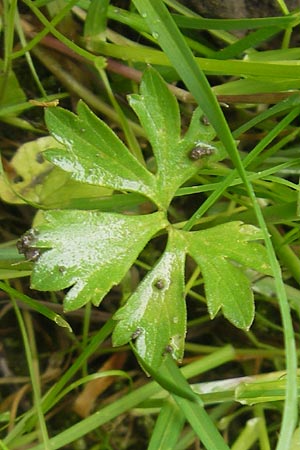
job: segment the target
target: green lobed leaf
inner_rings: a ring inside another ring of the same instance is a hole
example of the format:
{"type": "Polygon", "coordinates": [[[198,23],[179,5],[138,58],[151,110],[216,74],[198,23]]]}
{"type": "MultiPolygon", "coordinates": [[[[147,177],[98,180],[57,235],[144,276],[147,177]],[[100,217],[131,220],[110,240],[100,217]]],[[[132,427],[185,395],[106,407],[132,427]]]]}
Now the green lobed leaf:
{"type": "Polygon", "coordinates": [[[219,143],[212,145],[211,141],[215,138],[216,133],[210,125],[201,120],[203,113],[201,109],[197,108],[193,115],[190,125],[185,135],[181,138],[181,129],[179,109],[176,98],[169,90],[165,82],[154,69],[150,68],[144,73],[141,85],[141,94],[130,96],[130,102],[146,132],[153,149],[157,164],[157,172],[155,176],[149,171],[133,156],[122,142],[110,128],[93,114],[83,102],[79,102],[77,115],[60,108],[47,108],[45,115],[47,126],[52,134],[62,147],[48,149],[43,153],[47,159],[66,172],[70,173],[73,179],[78,182],[120,190],[136,192],[150,198],[160,208],[167,208],[178,188],[188,179],[198,172],[201,167],[209,160],[213,161],[222,159],[225,155],[225,150],[221,148],[219,143]],[[195,157],[190,156],[194,148],[203,150],[195,157]]]}
{"type": "Polygon", "coordinates": [[[45,115],[46,122],[50,131],[57,141],[64,145],[64,149],[56,148],[45,151],[45,157],[51,162],[65,171],[70,172],[75,180],[90,184],[98,185],[119,190],[138,192],[150,198],[156,203],[155,188],[155,177],[142,166],[110,128],[93,113],[83,102],[79,102],[77,111],[78,116],[61,108],[47,108],[45,115]]]}
{"type": "Polygon", "coordinates": [[[207,159],[207,154],[195,159],[190,159],[190,153],[194,147],[202,148],[211,151],[211,156],[217,159],[221,159],[220,149],[211,143],[216,134],[212,127],[208,123],[200,121],[204,114],[199,107],[195,111],[189,128],[184,137],[181,137],[181,128],[179,107],[177,101],[158,72],[151,67],[144,72],[140,88],[140,95],[136,94],[129,96],[129,103],[137,114],[151,144],[157,163],[157,186],[161,203],[167,207],[177,189],[188,179],[197,173],[207,159]]]}
{"type": "Polygon", "coordinates": [[[181,236],[185,239],[189,253],[201,268],[209,312],[212,318],[216,316],[217,312],[222,309],[224,316],[237,327],[248,330],[254,318],[254,300],[249,279],[244,274],[240,266],[249,267],[259,272],[270,275],[271,272],[265,248],[259,243],[251,242],[262,238],[262,233],[258,228],[238,222],[230,222],[206,230],[186,233],[181,232],[181,236]]]}
{"type": "MultiPolygon", "coordinates": [[[[118,321],[113,336],[113,345],[122,345],[133,340],[138,354],[145,364],[154,370],[161,366],[164,355],[169,352],[178,361],[183,355],[186,326],[186,314],[184,296],[184,271],[185,257],[188,252],[200,266],[204,280],[209,312],[212,319],[222,307],[225,316],[238,327],[248,329],[254,317],[254,303],[250,284],[240,265],[270,274],[264,247],[255,241],[262,238],[261,232],[255,227],[238,222],[227,223],[204,231],[189,232],[177,230],[170,226],[163,212],[140,216],[133,216],[95,211],[58,211],[44,212],[44,217],[35,234],[23,241],[27,247],[23,253],[36,261],[31,278],[33,288],[41,290],[56,290],[70,288],[65,298],[65,311],[76,309],[91,301],[97,306],[112,286],[120,282],[147,243],[159,230],[168,227],[168,242],[165,252],[128,300],[125,306],[118,310],[114,317],[118,321]]],[[[67,172],[78,181],[123,190],[129,190],[148,196],[161,208],[166,209],[179,186],[202,167],[207,155],[212,161],[222,159],[224,150],[217,145],[210,145],[216,134],[211,126],[201,119],[203,114],[200,108],[196,109],[186,134],[181,138],[179,109],[177,102],[158,73],[152,69],[148,69],[143,77],[140,95],[131,96],[131,103],[147,133],[157,162],[157,172],[154,176],[136,160],[117,136],[82,103],[78,104],[78,116],[59,108],[46,110],[46,121],[53,135],[65,148],[45,150],[48,159],[67,172]]]]}
{"type": "Polygon", "coordinates": [[[72,178],[70,173],[64,172],[58,167],[53,167],[53,169],[45,179],[42,184],[43,188],[40,203],[46,209],[68,209],[72,207],[74,209],[96,209],[90,206],[99,201],[98,209],[101,209],[101,199],[108,201],[112,198],[113,190],[103,187],[80,183],[72,178]]]}
{"type": "Polygon", "coordinates": [[[166,250],[152,270],[146,276],[124,306],[117,311],[113,318],[118,321],[113,334],[113,346],[123,345],[131,340],[135,342],[136,351],[145,362],[154,370],[159,367],[166,353],[171,353],[176,360],[181,360],[183,356],[186,327],[186,310],[184,288],[185,247],[183,242],[177,239],[176,232],[170,228],[166,250]]]}
{"type": "Polygon", "coordinates": [[[44,220],[37,228],[32,241],[31,248],[40,250],[41,254],[34,266],[31,281],[31,287],[42,291],[49,290],[58,290],[71,287],[64,299],[64,307],[66,311],[78,309],[90,301],[98,305],[112,286],[120,282],[148,241],[156,232],[165,227],[167,223],[162,212],[141,216],[131,216],[112,213],[105,213],[94,211],[58,210],[44,213],[44,220]]]}
{"type": "Polygon", "coordinates": [[[168,164],[164,157],[174,149],[180,139],[181,129],[180,113],[178,103],[175,97],[170,91],[162,78],[154,68],[147,68],[143,75],[140,87],[140,95],[136,94],[129,96],[130,105],[135,111],[139,117],[141,123],[146,132],[157,160],[157,163],[162,172],[168,164]]]}

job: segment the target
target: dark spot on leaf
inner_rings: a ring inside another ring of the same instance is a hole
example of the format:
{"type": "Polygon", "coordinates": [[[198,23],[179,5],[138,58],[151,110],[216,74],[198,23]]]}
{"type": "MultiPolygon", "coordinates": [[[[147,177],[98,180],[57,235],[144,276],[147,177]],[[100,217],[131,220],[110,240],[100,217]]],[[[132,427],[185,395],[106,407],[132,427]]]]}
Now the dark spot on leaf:
{"type": "Polygon", "coordinates": [[[20,175],[19,175],[17,176],[13,179],[14,184],[15,182],[16,184],[24,181],[24,178],[20,175]]]}
{"type": "Polygon", "coordinates": [[[23,247],[29,246],[33,244],[37,238],[38,234],[37,230],[33,228],[32,228],[29,230],[22,236],[21,237],[17,243],[17,247],[19,248],[19,246],[25,246],[23,247]]]}
{"type": "Polygon", "coordinates": [[[65,266],[58,266],[58,270],[61,274],[65,274],[67,270],[65,266]]]}
{"type": "Polygon", "coordinates": [[[201,117],[201,123],[206,126],[209,126],[210,124],[209,119],[208,121],[207,115],[206,117],[205,115],[201,117]]]}
{"type": "Polygon", "coordinates": [[[131,338],[133,340],[137,339],[142,333],[143,332],[142,328],[138,327],[134,333],[132,333],[131,338]]]}
{"type": "Polygon", "coordinates": [[[165,347],[164,355],[168,353],[172,354],[173,352],[173,348],[170,344],[165,347]]]}
{"type": "Polygon", "coordinates": [[[154,287],[158,289],[159,290],[160,290],[164,289],[165,285],[165,281],[163,279],[159,279],[154,282],[154,287]]]}
{"type": "Polygon", "coordinates": [[[202,158],[207,156],[211,156],[214,152],[214,148],[210,146],[208,146],[204,144],[205,145],[199,145],[195,147],[190,151],[189,155],[189,159],[196,161],[202,158]]]}
{"type": "Polygon", "coordinates": [[[40,152],[36,154],[36,162],[39,162],[37,163],[42,164],[44,161],[44,157],[42,153],[43,152],[40,152]]]}
{"type": "Polygon", "coordinates": [[[35,247],[35,243],[38,235],[37,231],[33,228],[28,231],[17,241],[16,246],[20,254],[24,254],[25,258],[30,261],[37,261],[40,255],[40,253],[39,249],[35,247]]]}
{"type": "Polygon", "coordinates": [[[40,184],[42,184],[44,182],[45,174],[40,174],[32,178],[32,180],[31,185],[34,186],[40,184]]]}
{"type": "Polygon", "coordinates": [[[24,252],[24,254],[25,258],[29,261],[33,261],[34,262],[38,260],[40,256],[40,254],[39,249],[35,248],[30,248],[24,252]]]}

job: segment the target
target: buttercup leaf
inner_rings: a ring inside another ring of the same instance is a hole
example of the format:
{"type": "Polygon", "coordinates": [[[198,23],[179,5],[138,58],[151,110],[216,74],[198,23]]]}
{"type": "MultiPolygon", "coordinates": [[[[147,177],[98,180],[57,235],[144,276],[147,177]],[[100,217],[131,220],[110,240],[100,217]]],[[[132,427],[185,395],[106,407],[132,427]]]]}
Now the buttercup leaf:
{"type": "Polygon", "coordinates": [[[181,232],[187,244],[188,252],[201,268],[209,313],[213,319],[221,308],[226,318],[239,328],[249,329],[254,317],[254,302],[249,280],[243,272],[243,268],[248,267],[265,274],[272,274],[267,259],[266,249],[260,244],[252,241],[262,238],[260,230],[251,225],[246,225],[241,222],[230,222],[206,230],[186,233],[181,232]]]}
{"type": "Polygon", "coordinates": [[[91,301],[98,306],[104,295],[116,284],[119,283],[151,237],[166,224],[163,213],[157,213],[141,216],[130,216],[112,213],[103,213],[95,211],[64,211],[53,211],[44,213],[44,221],[35,232],[35,238],[31,245],[41,253],[34,267],[31,280],[32,288],[40,290],[57,290],[71,287],[64,300],[64,307],[66,311],[77,309],[91,301]]]}
{"type": "Polygon", "coordinates": [[[146,276],[124,306],[118,310],[114,317],[118,321],[113,334],[113,345],[122,345],[131,340],[135,341],[136,350],[145,362],[154,369],[159,367],[165,354],[169,351],[176,360],[182,360],[186,330],[186,311],[184,289],[184,279],[185,249],[177,239],[174,231],[170,229],[167,247],[161,258],[155,266],[146,276]]]}
{"type": "Polygon", "coordinates": [[[201,121],[203,114],[200,108],[196,109],[187,132],[181,137],[179,106],[175,97],[169,90],[164,81],[154,69],[150,68],[144,72],[141,84],[140,95],[136,94],[129,96],[129,101],[145,130],[157,162],[157,189],[159,194],[160,202],[167,207],[178,188],[188,179],[194,175],[212,157],[216,160],[220,160],[226,154],[221,152],[221,146],[213,144],[212,140],[216,134],[212,127],[208,123],[201,121]],[[191,157],[192,152],[195,147],[203,151],[195,158],[191,157]]]}
{"type": "Polygon", "coordinates": [[[168,242],[164,252],[127,301],[115,314],[116,325],[113,335],[113,345],[118,346],[132,341],[137,353],[148,367],[157,370],[168,352],[178,361],[183,357],[186,321],[184,270],[186,254],[190,255],[201,268],[209,313],[212,319],[221,310],[226,318],[239,328],[249,329],[254,317],[254,301],[249,279],[245,274],[245,268],[251,268],[267,275],[271,274],[265,248],[258,242],[263,236],[256,227],[238,222],[232,222],[201,231],[187,232],[172,226],[166,218],[169,205],[179,187],[207,164],[211,164],[224,158],[225,152],[221,145],[215,142],[215,131],[204,119],[200,107],[195,110],[188,128],[182,136],[178,103],[158,73],[152,69],[147,69],[142,79],[140,95],[131,95],[130,103],[144,128],[154,153],[157,168],[154,174],[147,170],[130,152],[108,126],[94,115],[84,103],[79,102],[77,115],[59,108],[48,108],[46,112],[47,125],[60,146],[44,151],[47,159],[72,176],[75,181],[99,189],[108,188],[123,192],[109,196],[109,202],[96,204],[106,206],[108,212],[86,209],[88,204],[77,202],[83,210],[56,210],[45,212],[37,229],[24,236],[18,244],[19,250],[34,263],[31,281],[32,288],[40,290],[57,290],[69,288],[64,301],[65,311],[77,309],[89,302],[98,305],[111,288],[122,280],[149,240],[159,231],[167,230],[168,242]],[[145,215],[128,215],[115,212],[122,205],[137,206],[145,196],[157,205],[158,212],[145,215]]]}
{"type": "Polygon", "coordinates": [[[70,172],[75,180],[90,184],[126,191],[138,192],[156,201],[155,190],[155,177],[139,163],[113,131],[90,110],[83,102],[79,102],[77,111],[78,116],[61,108],[47,108],[45,115],[47,125],[51,133],[59,143],[63,144],[65,148],[54,148],[46,151],[44,155],[51,162],[65,171],[70,172]]]}

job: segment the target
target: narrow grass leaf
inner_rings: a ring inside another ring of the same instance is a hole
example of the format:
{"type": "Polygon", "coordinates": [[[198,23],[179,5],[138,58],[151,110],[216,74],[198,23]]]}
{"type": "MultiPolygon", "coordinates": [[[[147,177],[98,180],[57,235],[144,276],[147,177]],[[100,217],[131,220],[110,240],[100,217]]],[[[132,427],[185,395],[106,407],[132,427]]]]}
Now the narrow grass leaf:
{"type": "Polygon", "coordinates": [[[236,441],[232,444],[231,450],[248,450],[252,448],[253,448],[254,443],[259,439],[259,434],[261,423],[261,419],[256,417],[255,417],[248,420],[247,421],[245,426],[241,432],[240,432],[239,436],[236,441]]]}
{"type": "MultiPolygon", "coordinates": [[[[109,320],[105,324],[94,336],[89,342],[83,351],[75,360],[69,368],[49,390],[42,399],[42,404],[43,412],[45,413],[55,405],[60,393],[87,360],[97,351],[104,340],[108,338],[112,331],[114,326],[113,320],[109,320]]],[[[12,448],[14,447],[13,443],[30,430],[35,428],[37,420],[34,409],[31,409],[25,413],[24,417],[21,419],[9,433],[3,441],[12,448]]],[[[72,442],[72,436],[68,435],[68,430],[66,430],[69,440],[68,442],[72,442]]],[[[45,449],[41,446],[41,450],[45,449]]]]}
{"type": "Polygon", "coordinates": [[[250,18],[228,19],[214,19],[198,17],[188,17],[181,15],[173,14],[172,16],[175,22],[179,27],[191,29],[198,29],[210,30],[214,29],[225,30],[246,30],[258,28],[278,27],[283,29],[287,26],[296,26],[300,20],[300,15],[297,11],[296,13],[289,15],[278,17],[260,18],[248,19],[250,18]]]}
{"type": "MultiPolygon", "coordinates": [[[[202,399],[196,395],[194,401],[192,401],[174,394],[171,394],[182,412],[201,441],[208,450],[229,450],[229,448],[210,417],[206,412],[202,405],[202,399]]],[[[172,382],[179,386],[183,386],[188,385],[187,381],[182,374],[180,370],[172,359],[170,357],[166,359],[165,363],[162,367],[165,376],[168,376],[172,382]]]]}
{"type": "MultiPolygon", "coordinates": [[[[50,439],[51,449],[56,450],[76,440],[106,423],[123,413],[135,407],[152,396],[160,393],[162,388],[155,382],[150,382],[148,384],[104,407],[95,413],[54,437],[50,439]]],[[[49,408],[59,392],[79,369],[85,360],[92,355],[103,341],[109,335],[113,328],[113,321],[108,321],[92,340],[88,346],[75,362],[54,387],[43,401],[43,406],[49,408]]],[[[232,346],[227,346],[210,355],[200,359],[182,368],[184,376],[190,378],[234,359],[235,354],[232,346]]],[[[27,421],[22,420],[16,426],[5,440],[5,444],[8,444],[18,435],[17,432],[24,432],[27,421]]],[[[37,445],[30,450],[44,450],[41,445],[37,445]]],[[[189,389],[194,399],[195,394],[189,389]]],[[[221,446],[218,450],[222,450],[225,448],[221,446]]]]}
{"type": "Polygon", "coordinates": [[[43,315],[54,322],[58,325],[66,328],[70,331],[72,331],[71,327],[65,319],[61,316],[53,311],[49,308],[43,305],[37,300],[35,300],[11,287],[4,282],[0,281],[0,289],[7,293],[11,296],[19,300],[30,307],[30,308],[38,313],[43,315]]]}
{"type": "Polygon", "coordinates": [[[84,23],[84,36],[90,38],[98,36],[98,38],[104,38],[106,29],[107,19],[107,11],[109,3],[109,0],[92,0],[89,6],[86,19],[84,23]]]}
{"type": "Polygon", "coordinates": [[[173,450],[176,444],[182,429],[183,425],[185,421],[185,417],[178,407],[175,402],[170,402],[170,400],[166,400],[163,405],[158,416],[154,429],[152,433],[150,442],[148,446],[148,450],[173,450]]]}
{"type": "Polygon", "coordinates": [[[266,28],[260,29],[254,32],[249,34],[245,37],[217,52],[213,55],[211,57],[222,60],[237,57],[241,55],[245,50],[254,48],[266,40],[269,39],[281,31],[281,29],[276,27],[272,27],[270,28],[266,28]]]}

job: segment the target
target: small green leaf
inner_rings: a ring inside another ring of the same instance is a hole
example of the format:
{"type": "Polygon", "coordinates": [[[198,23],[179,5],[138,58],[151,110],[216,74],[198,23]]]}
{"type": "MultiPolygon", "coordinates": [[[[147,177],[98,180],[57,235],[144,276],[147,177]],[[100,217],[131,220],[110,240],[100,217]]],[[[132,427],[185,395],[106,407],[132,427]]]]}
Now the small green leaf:
{"type": "Polygon", "coordinates": [[[266,251],[262,245],[251,241],[261,239],[262,235],[259,229],[251,225],[246,225],[241,222],[230,222],[203,231],[180,233],[187,243],[188,251],[200,267],[203,275],[205,290],[209,312],[213,319],[221,308],[226,318],[236,326],[243,329],[249,329],[254,317],[254,301],[249,280],[244,274],[240,265],[251,268],[265,274],[271,274],[266,251]]]}
{"type": "Polygon", "coordinates": [[[186,330],[186,310],[184,290],[184,275],[185,253],[184,243],[177,239],[175,232],[170,228],[167,247],[164,253],[156,265],[146,276],[124,306],[116,312],[114,319],[119,321],[116,326],[113,335],[113,345],[118,346],[134,340],[137,352],[144,361],[154,370],[159,367],[166,353],[171,353],[176,360],[182,360],[186,330]]]}
{"type": "Polygon", "coordinates": [[[148,136],[149,141],[152,145],[157,164],[157,172],[155,176],[149,171],[133,156],[122,142],[106,124],[95,116],[83,102],[79,102],[77,115],[60,108],[47,108],[45,115],[47,126],[54,137],[64,147],[49,149],[43,153],[47,159],[66,172],[70,173],[75,180],[84,183],[124,191],[136,192],[145,196],[152,200],[160,209],[167,208],[178,188],[188,179],[198,172],[208,159],[213,161],[222,159],[223,155],[219,144],[210,144],[216,133],[208,123],[201,123],[202,112],[199,108],[195,111],[189,128],[184,137],[181,137],[179,108],[176,98],[169,90],[166,84],[159,74],[153,69],[148,69],[143,76],[140,95],[132,95],[129,102],[138,116],[148,136]]]}
{"type": "Polygon", "coordinates": [[[70,172],[75,180],[82,182],[120,190],[138,192],[150,198],[155,202],[155,177],[142,166],[110,128],[93,113],[83,102],[78,102],[78,116],[61,108],[48,108],[45,114],[46,122],[50,131],[57,141],[64,145],[64,149],[58,148],[50,149],[45,152],[45,157],[50,161],[65,171],[70,172]]]}
{"type": "Polygon", "coordinates": [[[78,309],[90,301],[97,305],[112,286],[120,282],[148,241],[153,235],[167,224],[163,213],[157,213],[141,216],[130,216],[113,213],[103,213],[96,211],[58,211],[44,212],[44,221],[37,227],[31,245],[33,249],[37,249],[42,253],[34,266],[31,281],[32,288],[43,291],[48,290],[58,290],[71,287],[64,300],[64,306],[66,311],[78,309]]]}

